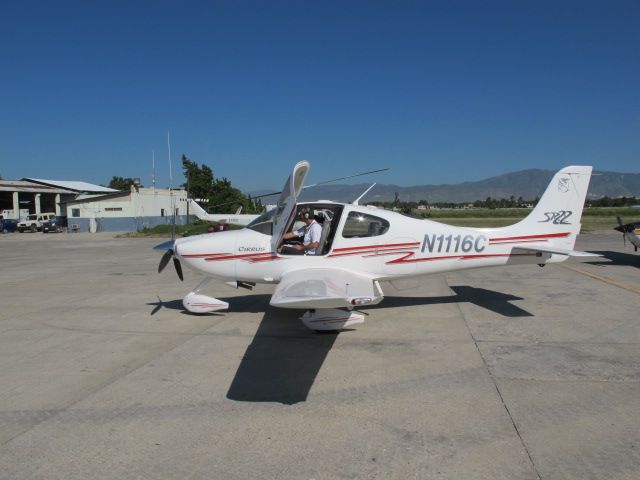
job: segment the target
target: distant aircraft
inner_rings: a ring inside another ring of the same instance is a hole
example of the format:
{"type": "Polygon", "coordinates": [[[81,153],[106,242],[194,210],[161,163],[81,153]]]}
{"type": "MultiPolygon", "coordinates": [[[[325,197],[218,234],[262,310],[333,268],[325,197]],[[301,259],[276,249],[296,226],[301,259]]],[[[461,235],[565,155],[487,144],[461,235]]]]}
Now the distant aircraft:
{"type": "Polygon", "coordinates": [[[619,226],[613,228],[616,230],[623,233],[623,239],[626,243],[627,238],[633,246],[636,252],[640,246],[640,222],[631,223],[623,224],[623,220],[618,215],[617,219],[619,226]]]}
{"type": "Polygon", "coordinates": [[[181,262],[206,276],[182,301],[189,312],[202,313],[228,309],[227,302],[200,293],[211,279],[221,280],[233,286],[250,289],[257,283],[277,284],[269,304],[277,307],[309,310],[300,319],[312,330],[337,330],[364,322],[364,315],[352,309],[380,303],[384,297],[380,282],[435,273],[483,267],[522,264],[543,265],[564,261],[570,256],[598,256],[573,250],[581,225],[580,221],[592,170],[592,166],[568,166],[557,172],[533,211],[519,223],[504,228],[471,228],[451,226],[425,219],[416,219],[391,211],[358,205],[362,196],[348,204],[325,200],[297,203],[310,166],[306,160],[296,164],[283,189],[276,208],[258,217],[244,229],[176,239],[155,247],[166,251],[159,264],[159,272],[172,260],[178,275],[182,279],[181,262]],[[281,247],[284,239],[292,236],[291,231],[296,220],[304,221],[308,228],[301,245],[291,247],[289,255],[281,247]]]}
{"type": "Polygon", "coordinates": [[[201,220],[246,226],[258,217],[260,215],[254,214],[240,214],[242,207],[239,208],[235,214],[209,214],[196,202],[192,199],[189,199],[189,204],[191,209],[197,217],[201,220]]]}

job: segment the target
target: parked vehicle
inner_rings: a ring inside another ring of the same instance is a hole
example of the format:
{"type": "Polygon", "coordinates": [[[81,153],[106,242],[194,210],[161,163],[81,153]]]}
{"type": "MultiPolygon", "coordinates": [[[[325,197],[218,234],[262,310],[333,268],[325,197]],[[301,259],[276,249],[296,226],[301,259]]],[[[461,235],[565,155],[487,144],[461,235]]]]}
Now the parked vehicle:
{"type": "Polygon", "coordinates": [[[55,219],[56,215],[55,213],[43,213],[39,214],[34,214],[28,215],[27,219],[19,222],[17,227],[19,232],[31,231],[32,232],[40,231],[42,228],[42,223],[51,219],[55,219]]]}
{"type": "Polygon", "coordinates": [[[0,232],[3,233],[15,232],[17,229],[17,220],[13,219],[6,219],[1,216],[0,217],[0,232]]]}
{"type": "Polygon", "coordinates": [[[67,218],[65,217],[58,216],[54,218],[43,222],[42,225],[42,233],[58,233],[63,232],[67,225],[67,218]]]}

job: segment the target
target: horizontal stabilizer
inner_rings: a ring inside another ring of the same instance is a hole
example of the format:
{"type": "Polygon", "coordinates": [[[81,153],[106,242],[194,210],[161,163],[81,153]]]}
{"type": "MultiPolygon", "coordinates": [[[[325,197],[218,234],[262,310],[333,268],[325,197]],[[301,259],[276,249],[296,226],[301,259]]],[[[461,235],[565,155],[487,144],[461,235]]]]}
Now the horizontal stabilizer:
{"type": "Polygon", "coordinates": [[[548,248],[532,247],[528,246],[526,247],[518,246],[517,250],[540,253],[554,254],[567,256],[572,257],[599,257],[603,255],[594,253],[552,247],[553,248],[548,248]]]}

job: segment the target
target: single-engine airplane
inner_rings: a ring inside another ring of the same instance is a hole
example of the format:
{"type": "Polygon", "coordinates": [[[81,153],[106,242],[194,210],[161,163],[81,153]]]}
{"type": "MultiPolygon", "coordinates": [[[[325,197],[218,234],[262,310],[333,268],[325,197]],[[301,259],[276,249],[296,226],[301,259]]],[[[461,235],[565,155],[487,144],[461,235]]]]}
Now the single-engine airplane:
{"type": "Polygon", "coordinates": [[[618,215],[617,220],[619,225],[613,229],[623,233],[623,241],[629,240],[634,247],[634,251],[637,251],[640,246],[640,222],[636,222],[632,223],[624,224],[622,219],[618,215]]]}
{"type": "Polygon", "coordinates": [[[167,250],[158,266],[160,272],[172,258],[178,275],[182,279],[182,263],[206,276],[183,300],[184,309],[197,314],[227,309],[228,303],[201,293],[210,280],[219,279],[235,287],[251,288],[258,283],[277,284],[269,304],[278,307],[308,310],[300,319],[312,330],[337,330],[364,322],[364,314],[354,311],[357,307],[379,304],[384,297],[380,282],[455,270],[517,264],[543,265],[563,261],[572,256],[590,256],[594,254],[572,250],[581,226],[580,220],[592,170],[591,166],[568,166],[557,172],[537,205],[527,217],[514,225],[501,228],[472,228],[451,226],[425,219],[415,219],[396,212],[358,205],[362,196],[348,204],[323,200],[298,204],[298,197],[310,168],[309,162],[301,161],[296,164],[282,191],[276,208],[260,216],[243,229],[176,239],[155,247],[167,250]],[[285,234],[291,230],[301,213],[306,217],[312,214],[321,227],[321,234],[313,255],[291,255],[278,252],[285,234]]]}
{"type": "Polygon", "coordinates": [[[235,214],[208,214],[194,199],[189,199],[189,205],[192,212],[201,220],[246,226],[258,217],[260,215],[252,214],[240,214],[242,207],[237,210],[235,214]]]}

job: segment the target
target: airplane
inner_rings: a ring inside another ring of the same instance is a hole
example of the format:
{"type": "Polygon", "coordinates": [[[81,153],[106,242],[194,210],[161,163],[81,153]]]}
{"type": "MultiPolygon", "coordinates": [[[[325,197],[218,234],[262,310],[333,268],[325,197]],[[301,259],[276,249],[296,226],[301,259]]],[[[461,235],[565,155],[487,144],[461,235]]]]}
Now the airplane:
{"type": "Polygon", "coordinates": [[[573,250],[581,225],[580,220],[592,170],[592,166],[568,166],[557,172],[533,211],[517,224],[500,228],[472,228],[452,226],[425,219],[416,219],[397,212],[358,205],[365,193],[349,204],[326,200],[297,202],[311,164],[304,159],[296,164],[281,193],[276,208],[261,215],[243,229],[176,239],[154,247],[165,251],[158,268],[160,273],[172,258],[179,277],[183,279],[181,263],[206,276],[183,300],[184,309],[193,313],[205,313],[228,309],[229,303],[201,293],[212,279],[220,280],[236,288],[250,289],[258,283],[276,284],[269,304],[276,307],[307,310],[300,318],[305,326],[316,331],[328,330],[335,331],[363,323],[364,315],[356,308],[379,304],[384,298],[381,282],[456,270],[507,265],[540,265],[561,262],[572,256],[599,256],[573,250]],[[308,217],[310,211],[322,228],[315,255],[291,255],[278,252],[285,234],[291,230],[301,211],[308,217]]]}
{"type": "Polygon", "coordinates": [[[240,214],[242,207],[237,210],[235,214],[208,214],[194,199],[189,199],[189,205],[191,210],[200,220],[231,224],[246,226],[258,217],[260,215],[254,214],[240,214]]]}
{"type": "Polygon", "coordinates": [[[640,222],[624,224],[622,219],[618,215],[617,219],[619,226],[613,228],[616,230],[623,233],[623,241],[629,240],[634,247],[634,251],[637,251],[640,246],[640,222]]]}

